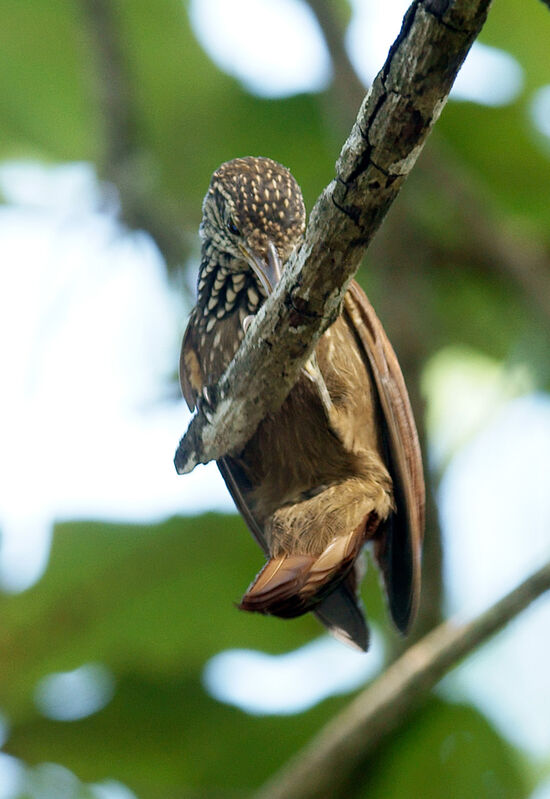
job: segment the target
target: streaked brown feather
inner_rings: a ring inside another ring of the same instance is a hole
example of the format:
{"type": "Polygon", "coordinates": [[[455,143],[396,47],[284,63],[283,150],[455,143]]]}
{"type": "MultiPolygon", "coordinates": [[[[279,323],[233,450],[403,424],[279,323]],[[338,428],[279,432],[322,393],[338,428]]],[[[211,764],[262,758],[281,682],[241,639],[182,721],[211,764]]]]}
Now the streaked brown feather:
{"type": "Polygon", "coordinates": [[[425,519],[425,490],[420,445],[406,387],[396,355],[374,310],[360,286],[353,280],[345,298],[344,306],[370,364],[377,388],[390,450],[390,471],[393,481],[396,510],[383,527],[375,543],[375,553],[383,574],[393,618],[400,630],[406,632],[416,612],[420,594],[421,570],[421,551],[425,519]]]}

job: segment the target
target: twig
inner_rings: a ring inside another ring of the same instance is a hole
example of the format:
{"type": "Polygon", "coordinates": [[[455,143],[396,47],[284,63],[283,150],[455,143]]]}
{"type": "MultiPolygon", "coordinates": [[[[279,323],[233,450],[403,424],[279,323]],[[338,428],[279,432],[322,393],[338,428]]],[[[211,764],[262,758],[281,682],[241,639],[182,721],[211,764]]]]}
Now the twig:
{"type": "Polygon", "coordinates": [[[329,114],[332,127],[338,130],[343,127],[347,129],[354,119],[358,108],[365,94],[365,87],[361,81],[350,59],[345,46],[344,29],[336,4],[330,0],[306,0],[317,20],[329,52],[333,68],[334,79],[329,89],[329,114]]]}
{"type": "Polygon", "coordinates": [[[100,114],[103,131],[103,146],[105,167],[110,170],[115,169],[121,161],[126,160],[134,148],[135,127],[133,118],[131,85],[127,75],[116,30],[113,7],[105,0],[80,0],[85,11],[94,55],[96,101],[100,114]]]}
{"type": "Polygon", "coordinates": [[[324,191],[313,209],[303,245],[284,271],[283,278],[247,332],[240,349],[219,382],[213,398],[208,421],[202,408],[194,418],[176,453],[175,464],[179,473],[188,473],[194,466],[239,450],[250,437],[264,416],[280,407],[321,334],[337,318],[347,285],[355,272],[367,246],[413,166],[445,102],[459,68],[483,24],[490,0],[414,0],[404,20],[401,31],[363,104],[337,164],[337,176],[324,191]]]}
{"type": "Polygon", "coordinates": [[[346,709],[333,719],[279,772],[255,794],[254,799],[317,799],[322,796],[331,796],[339,783],[344,782],[358,763],[368,757],[384,737],[395,731],[412,711],[417,708],[444,674],[478,646],[503,627],[550,587],[550,561],[516,588],[472,621],[463,625],[453,620],[440,625],[409,649],[378,678],[351,702],[346,709]]]}
{"type": "Polygon", "coordinates": [[[147,176],[137,142],[137,127],[133,89],[121,43],[118,30],[117,6],[108,0],[80,0],[85,15],[93,57],[95,99],[100,118],[103,149],[100,167],[102,179],[107,180],[116,187],[121,205],[121,215],[124,222],[132,228],[145,230],[155,241],[169,266],[181,264],[188,248],[179,224],[171,223],[171,212],[160,203],[147,176]]]}

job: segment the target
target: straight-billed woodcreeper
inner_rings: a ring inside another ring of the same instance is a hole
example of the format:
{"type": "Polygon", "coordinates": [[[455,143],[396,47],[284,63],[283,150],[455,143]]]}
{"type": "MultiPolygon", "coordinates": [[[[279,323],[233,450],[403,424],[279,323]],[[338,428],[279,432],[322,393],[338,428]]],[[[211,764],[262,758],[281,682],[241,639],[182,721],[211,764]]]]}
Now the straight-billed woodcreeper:
{"type": "MultiPolygon", "coordinates": [[[[358,596],[358,586],[364,571],[362,552],[364,544],[370,541],[385,584],[391,614],[398,629],[406,633],[417,609],[420,586],[420,556],[424,519],[424,483],[418,438],[405,385],[395,354],[374,311],[357,283],[350,283],[340,317],[325,331],[280,410],[267,416],[241,452],[218,460],[218,467],[238,508],[268,559],[240,602],[241,609],[290,618],[312,610],[334,635],[361,649],[368,648],[368,629],[358,596]]],[[[198,298],[183,339],[180,367],[182,391],[191,410],[199,402],[208,402],[208,388],[216,383],[235,354],[248,323],[279,279],[282,268],[300,243],[305,227],[305,210],[300,188],[288,169],[268,158],[244,157],[222,164],[212,177],[204,202],[201,226],[202,254],[198,283],[198,298]]]]}

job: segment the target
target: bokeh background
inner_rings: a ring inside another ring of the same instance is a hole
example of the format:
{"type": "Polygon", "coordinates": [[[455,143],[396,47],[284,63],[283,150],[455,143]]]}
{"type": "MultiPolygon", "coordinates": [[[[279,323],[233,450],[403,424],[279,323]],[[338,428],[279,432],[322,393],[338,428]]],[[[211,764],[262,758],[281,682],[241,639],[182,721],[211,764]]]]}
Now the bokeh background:
{"type": "MultiPolygon", "coordinates": [[[[0,799],[174,799],[245,796],[270,775],[406,645],[390,628],[374,569],[369,572],[363,593],[374,633],[372,650],[362,656],[329,639],[311,616],[287,622],[239,613],[234,606],[263,559],[233,508],[213,464],[179,479],[172,468],[173,451],[190,418],[176,385],[179,344],[192,303],[199,255],[197,228],[210,173],[223,161],[241,155],[268,155],[289,166],[302,186],[308,208],[333,175],[335,161],[366,87],[383,63],[407,5],[400,0],[27,0],[1,0],[0,51],[0,732],[0,799]]],[[[430,491],[423,602],[415,637],[449,614],[475,615],[548,558],[550,522],[550,10],[537,0],[499,0],[458,78],[453,94],[419,162],[367,255],[359,275],[400,356],[422,433],[430,491]]],[[[550,601],[545,597],[443,680],[429,702],[359,770],[345,797],[550,798],[550,601]]]]}

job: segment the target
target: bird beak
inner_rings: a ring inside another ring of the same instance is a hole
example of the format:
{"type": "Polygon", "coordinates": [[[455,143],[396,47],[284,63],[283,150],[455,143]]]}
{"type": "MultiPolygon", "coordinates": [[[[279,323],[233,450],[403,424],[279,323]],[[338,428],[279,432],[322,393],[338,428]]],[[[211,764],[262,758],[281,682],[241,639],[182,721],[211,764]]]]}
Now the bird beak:
{"type": "Polygon", "coordinates": [[[239,247],[245,259],[252,269],[260,281],[265,291],[267,296],[269,296],[281,278],[282,266],[280,258],[274,244],[268,240],[267,255],[265,259],[260,257],[255,253],[249,250],[242,243],[239,247]]]}

